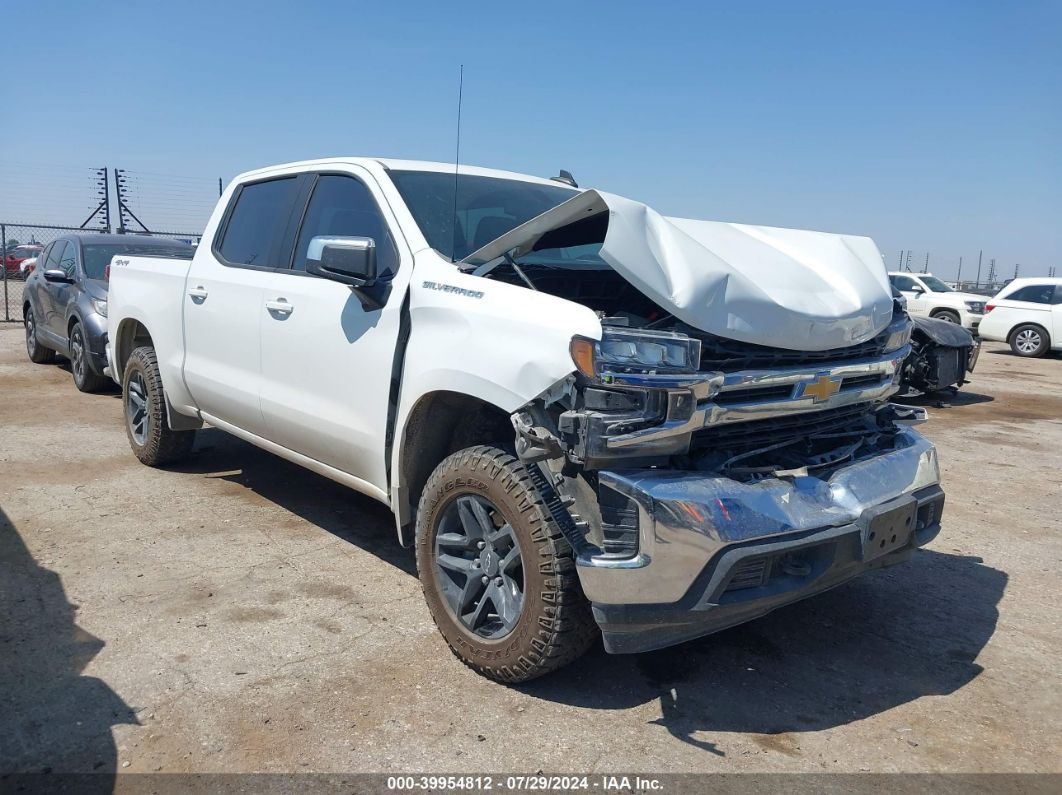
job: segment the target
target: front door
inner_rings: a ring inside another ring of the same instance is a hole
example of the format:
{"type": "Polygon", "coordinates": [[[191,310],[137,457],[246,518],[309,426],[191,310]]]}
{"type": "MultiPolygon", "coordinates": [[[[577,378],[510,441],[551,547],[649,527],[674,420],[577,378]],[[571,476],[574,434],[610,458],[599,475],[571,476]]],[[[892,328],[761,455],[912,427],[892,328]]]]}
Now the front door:
{"type": "Polygon", "coordinates": [[[400,236],[391,232],[397,227],[372,176],[353,166],[348,173],[310,174],[312,192],[301,223],[292,233],[291,270],[263,274],[263,291],[258,308],[261,330],[261,406],[269,440],[354,476],[386,492],[386,432],[393,365],[400,327],[402,306],[412,262],[400,236]],[[379,279],[392,287],[383,308],[365,307],[356,292],[349,286],[305,273],[309,241],[318,236],[369,237],[375,241],[379,279]]]}

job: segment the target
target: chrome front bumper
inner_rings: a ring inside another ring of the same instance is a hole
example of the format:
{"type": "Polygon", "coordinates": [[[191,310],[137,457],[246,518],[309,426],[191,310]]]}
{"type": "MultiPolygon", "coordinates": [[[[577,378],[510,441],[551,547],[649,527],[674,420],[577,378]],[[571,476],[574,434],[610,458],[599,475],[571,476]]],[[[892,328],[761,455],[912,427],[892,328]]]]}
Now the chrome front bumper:
{"type": "Polygon", "coordinates": [[[917,432],[905,427],[900,431],[895,450],[837,469],[826,480],[806,475],[748,484],[725,478],[707,477],[700,472],[663,470],[600,471],[600,485],[622,493],[637,506],[639,547],[635,557],[623,559],[604,556],[579,556],[577,568],[585,595],[596,605],[663,605],[676,603],[688,596],[705,568],[731,548],[755,542],[770,542],[856,523],[869,510],[900,497],[937,485],[940,477],[935,447],[917,432]]]}

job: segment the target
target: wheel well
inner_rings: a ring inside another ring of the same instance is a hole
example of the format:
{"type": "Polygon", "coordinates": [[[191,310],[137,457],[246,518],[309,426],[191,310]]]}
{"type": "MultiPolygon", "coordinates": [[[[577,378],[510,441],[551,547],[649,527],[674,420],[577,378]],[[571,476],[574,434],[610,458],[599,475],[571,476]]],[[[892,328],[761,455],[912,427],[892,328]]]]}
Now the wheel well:
{"type": "Polygon", "coordinates": [[[942,314],[951,314],[959,318],[960,314],[958,310],[948,307],[938,307],[930,312],[930,317],[935,318],[942,314]]]}
{"type": "Polygon", "coordinates": [[[132,352],[138,347],[146,345],[153,346],[153,342],[149,332],[143,324],[136,320],[126,319],[120,326],[115,341],[114,358],[117,369],[116,378],[121,379],[125,367],[132,352]]]}
{"type": "Polygon", "coordinates": [[[31,303],[27,300],[23,302],[23,318],[25,319],[27,311],[31,309],[31,303]]]}
{"type": "Polygon", "coordinates": [[[431,474],[441,461],[454,452],[479,444],[512,444],[514,433],[509,414],[495,405],[474,397],[454,392],[440,391],[423,396],[410,413],[406,422],[399,461],[402,489],[394,507],[398,517],[400,540],[405,545],[412,537],[408,530],[415,522],[417,506],[424,486],[431,474]]]}
{"type": "Polygon", "coordinates": [[[1035,327],[1042,332],[1050,345],[1050,332],[1041,324],[1033,322],[1023,322],[1015,325],[1009,332],[1007,336],[1007,342],[1010,343],[1018,330],[1024,327],[1035,327]]]}
{"type": "Polygon", "coordinates": [[[75,324],[80,322],[80,319],[74,314],[69,320],[67,326],[67,334],[68,338],[70,337],[73,327],[75,324]]]}

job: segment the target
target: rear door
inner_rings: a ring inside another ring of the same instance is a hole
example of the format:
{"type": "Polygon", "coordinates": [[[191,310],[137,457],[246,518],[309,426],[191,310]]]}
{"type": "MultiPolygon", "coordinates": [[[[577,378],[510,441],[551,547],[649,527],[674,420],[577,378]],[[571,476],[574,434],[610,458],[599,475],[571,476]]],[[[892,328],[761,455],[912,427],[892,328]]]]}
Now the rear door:
{"type": "Polygon", "coordinates": [[[1033,284],[1022,285],[1001,299],[994,301],[995,305],[992,314],[1001,313],[992,320],[1004,323],[1008,336],[1011,330],[1022,323],[1034,323],[1043,327],[1052,338],[1053,342],[1058,339],[1053,329],[1053,308],[1054,284],[1033,284]]]}
{"type": "Polygon", "coordinates": [[[392,369],[402,321],[402,306],[413,261],[375,179],[367,171],[351,165],[341,173],[308,174],[308,203],[300,221],[290,229],[291,269],[265,273],[259,311],[262,332],[261,405],[270,440],[356,477],[386,492],[387,480],[385,456],[388,409],[392,386],[392,369]],[[375,241],[379,279],[391,286],[383,307],[365,306],[356,291],[347,285],[305,274],[309,241],[318,236],[370,237],[375,241]]]}
{"type": "Polygon", "coordinates": [[[261,315],[264,311],[263,283],[274,269],[288,265],[278,250],[295,203],[300,178],[288,175],[244,184],[235,189],[211,247],[200,246],[193,259],[186,282],[184,301],[185,339],[184,380],[199,411],[256,435],[266,436],[260,404],[261,315]]]}

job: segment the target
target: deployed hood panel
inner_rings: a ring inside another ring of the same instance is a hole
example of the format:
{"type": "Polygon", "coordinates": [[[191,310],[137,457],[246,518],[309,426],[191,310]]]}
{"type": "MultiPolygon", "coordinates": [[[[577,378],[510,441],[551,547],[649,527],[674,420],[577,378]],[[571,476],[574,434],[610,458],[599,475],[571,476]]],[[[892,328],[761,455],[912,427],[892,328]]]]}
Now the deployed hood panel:
{"type": "Polygon", "coordinates": [[[563,228],[608,212],[608,224],[602,240],[578,240],[568,243],[602,242],[600,255],[612,268],[661,307],[685,323],[708,333],[755,344],[798,350],[816,351],[859,344],[879,334],[891,321],[893,306],[891,289],[879,250],[870,238],[818,232],[664,217],[645,205],[615,195],[589,190],[516,228],[469,256],[464,262],[480,266],[509,252],[517,256],[555,243],[563,228]]]}

